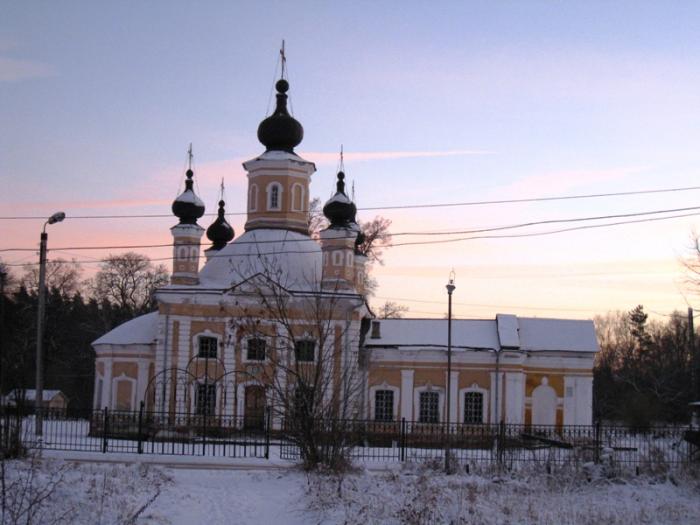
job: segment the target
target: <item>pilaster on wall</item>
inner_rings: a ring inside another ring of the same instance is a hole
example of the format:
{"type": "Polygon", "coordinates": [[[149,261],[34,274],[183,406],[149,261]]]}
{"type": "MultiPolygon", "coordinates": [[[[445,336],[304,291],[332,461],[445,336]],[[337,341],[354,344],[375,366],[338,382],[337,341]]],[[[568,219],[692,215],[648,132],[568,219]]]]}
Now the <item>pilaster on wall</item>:
{"type": "MultiPolygon", "coordinates": [[[[459,371],[451,371],[450,386],[450,410],[449,419],[451,423],[457,423],[459,401],[458,396],[458,391],[459,371]]],[[[448,373],[445,373],[446,378],[448,373]]]]}
{"type": "Polygon", "coordinates": [[[520,424],[524,422],[525,378],[525,374],[521,372],[509,372],[505,374],[505,423],[520,424]]]}
{"type": "Polygon", "coordinates": [[[414,370],[409,370],[403,369],[401,372],[401,417],[409,421],[413,420],[414,372],[414,370]]]}

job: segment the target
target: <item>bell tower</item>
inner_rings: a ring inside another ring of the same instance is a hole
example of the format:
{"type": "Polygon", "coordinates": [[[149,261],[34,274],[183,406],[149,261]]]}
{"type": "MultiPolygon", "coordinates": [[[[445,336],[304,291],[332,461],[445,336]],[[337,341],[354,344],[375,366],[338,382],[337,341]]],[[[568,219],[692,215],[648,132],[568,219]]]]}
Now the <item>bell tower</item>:
{"type": "Polygon", "coordinates": [[[260,123],[257,134],[259,140],[267,149],[262,155],[243,164],[248,176],[248,194],[246,231],[258,229],[284,229],[308,235],[309,187],[312,175],[316,170],[315,165],[301,158],[293,150],[301,143],[304,134],[302,124],[289,114],[287,107],[289,84],[285,77],[285,57],[282,49],[282,77],[276,82],[276,106],[274,112],[260,123]]]}
{"type": "Polygon", "coordinates": [[[197,224],[197,219],[204,215],[205,207],[203,202],[195,193],[193,188],[192,151],[191,144],[188,151],[189,159],[189,166],[186,172],[185,191],[174,200],[171,208],[174,215],[179,218],[179,223],[171,228],[173,239],[173,269],[171,279],[171,284],[188,285],[199,284],[198,272],[199,268],[200,246],[201,238],[205,230],[197,224]]]}

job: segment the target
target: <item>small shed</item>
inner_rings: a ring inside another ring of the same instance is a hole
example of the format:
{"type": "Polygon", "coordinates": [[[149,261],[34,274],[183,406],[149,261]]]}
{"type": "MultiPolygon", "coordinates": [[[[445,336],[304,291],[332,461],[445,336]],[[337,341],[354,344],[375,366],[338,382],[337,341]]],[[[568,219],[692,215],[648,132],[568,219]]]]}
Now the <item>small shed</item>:
{"type": "MultiPolygon", "coordinates": [[[[53,389],[47,389],[43,391],[41,406],[49,410],[50,413],[56,415],[65,415],[67,408],[69,399],[62,391],[53,389]]],[[[24,406],[28,408],[34,408],[36,405],[36,389],[14,389],[5,397],[5,401],[8,406],[24,406]]]]}

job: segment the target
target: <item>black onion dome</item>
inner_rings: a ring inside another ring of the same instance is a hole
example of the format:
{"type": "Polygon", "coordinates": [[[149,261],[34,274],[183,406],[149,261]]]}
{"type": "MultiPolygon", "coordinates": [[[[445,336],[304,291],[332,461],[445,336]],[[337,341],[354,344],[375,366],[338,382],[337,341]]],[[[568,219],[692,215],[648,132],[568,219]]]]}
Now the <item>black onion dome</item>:
{"type": "Polygon", "coordinates": [[[266,147],[267,151],[274,150],[285,151],[293,153],[294,147],[301,143],[303,136],[303,126],[287,112],[287,97],[286,93],[289,88],[289,84],[285,79],[280,79],[276,84],[277,93],[276,96],[276,108],[272,115],[263,120],[259,125],[257,133],[259,141],[266,147]]]}
{"type": "Polygon", "coordinates": [[[233,227],[225,220],[225,202],[221,199],[219,202],[218,216],[206,231],[206,235],[209,240],[212,241],[212,249],[217,250],[221,249],[234,238],[235,233],[233,227]]]}
{"type": "Polygon", "coordinates": [[[198,219],[204,214],[205,206],[202,200],[194,193],[193,186],[193,171],[189,168],[186,173],[187,180],[185,182],[185,191],[176,198],[173,203],[171,208],[174,215],[180,219],[180,224],[196,224],[198,219]]]}
{"type": "Polygon", "coordinates": [[[330,222],[332,227],[350,227],[352,222],[354,222],[357,210],[355,205],[348,197],[345,192],[345,185],[344,181],[345,175],[343,171],[339,171],[337,175],[337,191],[326,203],[323,208],[323,213],[330,222]]]}

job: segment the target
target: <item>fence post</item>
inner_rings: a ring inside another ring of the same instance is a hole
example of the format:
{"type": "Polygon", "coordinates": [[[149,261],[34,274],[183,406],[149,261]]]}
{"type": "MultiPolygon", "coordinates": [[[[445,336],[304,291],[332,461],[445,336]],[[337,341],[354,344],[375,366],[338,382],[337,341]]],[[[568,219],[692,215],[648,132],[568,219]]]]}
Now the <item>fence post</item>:
{"type": "Polygon", "coordinates": [[[506,430],[504,421],[500,421],[498,429],[497,450],[497,461],[499,469],[503,466],[504,452],[506,444],[505,445],[506,430]]]}
{"type": "Polygon", "coordinates": [[[206,455],[206,438],[207,424],[208,410],[204,410],[202,416],[203,420],[202,429],[202,456],[206,455]]]}
{"type": "Polygon", "coordinates": [[[597,420],[595,424],[595,464],[600,463],[601,447],[601,425],[600,420],[597,420]]]}
{"type": "Polygon", "coordinates": [[[108,447],[108,443],[109,421],[109,411],[106,406],[103,411],[103,439],[102,452],[106,454],[108,447]]]}
{"type": "Polygon", "coordinates": [[[266,407],[265,440],[265,459],[269,459],[270,442],[271,432],[271,406],[266,407]]]}
{"type": "Polygon", "coordinates": [[[139,410],[138,421],[138,441],[137,450],[138,454],[143,454],[142,433],[143,417],[144,407],[144,403],[145,402],[141,401],[139,410]]]}
{"type": "Polygon", "coordinates": [[[406,419],[402,417],[401,421],[400,430],[399,442],[400,450],[400,461],[403,462],[405,461],[406,453],[406,419]]]}

